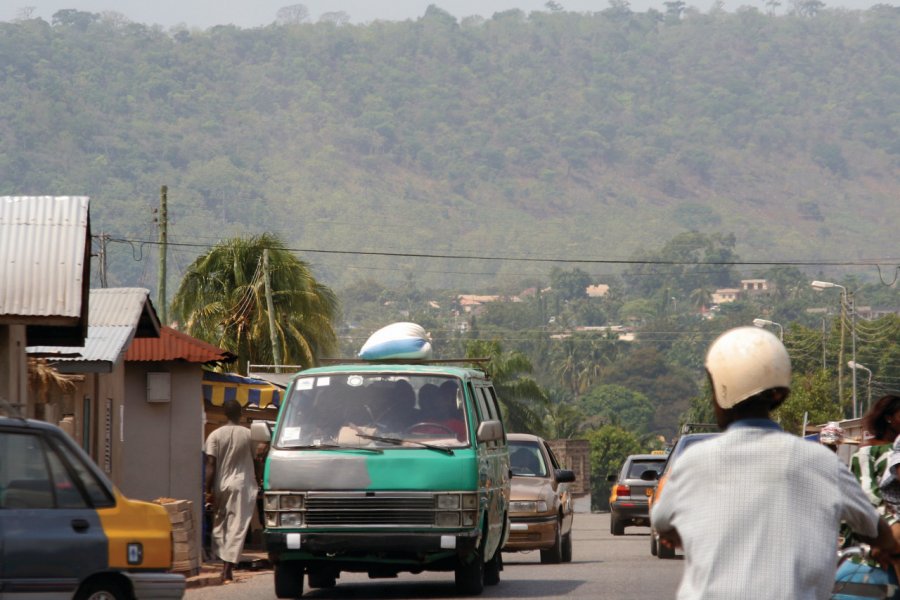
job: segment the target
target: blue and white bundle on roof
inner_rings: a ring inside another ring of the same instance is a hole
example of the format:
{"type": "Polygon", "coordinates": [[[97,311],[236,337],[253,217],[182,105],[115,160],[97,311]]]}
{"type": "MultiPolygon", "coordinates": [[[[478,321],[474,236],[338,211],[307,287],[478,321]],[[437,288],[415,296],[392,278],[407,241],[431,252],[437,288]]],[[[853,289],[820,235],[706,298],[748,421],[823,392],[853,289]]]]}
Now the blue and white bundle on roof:
{"type": "Polygon", "coordinates": [[[358,356],[365,360],[402,359],[427,359],[431,357],[432,351],[429,334],[418,324],[406,322],[397,322],[384,327],[378,330],[371,335],[362,347],[358,356]]]}

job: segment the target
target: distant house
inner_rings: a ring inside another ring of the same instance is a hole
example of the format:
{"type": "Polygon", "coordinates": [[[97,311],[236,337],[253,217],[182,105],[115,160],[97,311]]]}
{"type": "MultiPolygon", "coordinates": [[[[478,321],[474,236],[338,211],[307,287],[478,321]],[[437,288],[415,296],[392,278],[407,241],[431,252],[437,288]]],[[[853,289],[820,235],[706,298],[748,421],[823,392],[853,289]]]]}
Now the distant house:
{"type": "Polygon", "coordinates": [[[484,295],[466,294],[457,296],[457,303],[464,312],[469,313],[474,311],[478,308],[487,303],[498,302],[502,297],[498,295],[484,295]]]}
{"type": "Polygon", "coordinates": [[[762,295],[770,293],[770,286],[766,279],[745,279],[741,281],[741,291],[748,295],[762,295]]]}
{"type": "Polygon", "coordinates": [[[863,306],[859,306],[855,309],[860,318],[868,320],[874,320],[892,315],[900,315],[900,308],[896,308],[863,306]]]}
{"type": "Polygon", "coordinates": [[[585,291],[588,297],[593,298],[601,298],[606,296],[609,292],[609,285],[605,284],[594,284],[586,287],[585,291]]]}
{"type": "Polygon", "coordinates": [[[716,305],[721,304],[734,302],[740,298],[742,291],[740,288],[721,288],[715,290],[711,295],[712,304],[716,305]]]}

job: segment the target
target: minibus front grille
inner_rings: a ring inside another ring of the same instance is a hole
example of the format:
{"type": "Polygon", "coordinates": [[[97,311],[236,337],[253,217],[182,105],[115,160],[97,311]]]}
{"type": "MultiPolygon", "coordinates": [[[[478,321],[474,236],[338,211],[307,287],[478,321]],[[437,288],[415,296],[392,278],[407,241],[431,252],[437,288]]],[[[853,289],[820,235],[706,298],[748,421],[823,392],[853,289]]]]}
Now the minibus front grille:
{"type": "Polygon", "coordinates": [[[433,525],[435,516],[435,505],[434,496],[430,494],[395,496],[380,496],[376,495],[360,496],[347,496],[308,494],[306,501],[306,526],[355,526],[359,525],[414,526],[433,525]]]}

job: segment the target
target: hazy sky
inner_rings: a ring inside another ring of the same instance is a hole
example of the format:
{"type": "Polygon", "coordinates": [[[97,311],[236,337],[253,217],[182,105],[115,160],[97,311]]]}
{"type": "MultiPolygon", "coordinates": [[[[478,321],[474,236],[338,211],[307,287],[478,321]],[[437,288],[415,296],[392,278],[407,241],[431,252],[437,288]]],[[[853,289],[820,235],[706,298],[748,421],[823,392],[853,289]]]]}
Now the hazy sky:
{"type": "MultiPolygon", "coordinates": [[[[255,27],[273,23],[278,8],[299,3],[307,6],[314,21],[324,12],[342,11],[348,14],[354,23],[366,23],[377,19],[392,20],[416,19],[421,16],[429,4],[434,4],[458,17],[477,15],[489,17],[494,13],[516,7],[525,11],[544,10],[545,0],[203,0],[0,0],[0,21],[10,21],[20,16],[25,7],[34,7],[33,16],[49,20],[57,10],[70,8],[90,12],[116,11],[132,21],[147,24],[158,24],[168,27],[180,24],[203,28],[224,24],[232,24],[244,27],[255,27]]],[[[599,11],[608,7],[608,0],[556,0],[565,10],[581,12],[599,11]]],[[[896,5],[900,0],[824,0],[826,6],[864,9],[878,3],[896,5]]],[[[757,7],[764,11],[765,0],[725,0],[725,9],[730,11],[745,5],[757,7]]],[[[631,8],[636,11],[643,11],[651,7],[662,10],[664,0],[630,0],[631,8]]],[[[714,0],[686,0],[687,5],[706,11],[712,6],[714,0]]],[[[790,0],[782,0],[782,8],[790,6],[790,0]]]]}

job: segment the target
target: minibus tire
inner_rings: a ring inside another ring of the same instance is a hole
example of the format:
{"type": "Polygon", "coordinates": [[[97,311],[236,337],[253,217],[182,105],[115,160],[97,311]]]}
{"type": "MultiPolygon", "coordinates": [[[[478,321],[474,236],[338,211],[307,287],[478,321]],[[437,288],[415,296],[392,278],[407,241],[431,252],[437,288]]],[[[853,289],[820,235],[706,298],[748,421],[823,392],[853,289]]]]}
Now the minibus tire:
{"type": "Polygon", "coordinates": [[[483,557],[483,549],[479,548],[474,553],[469,562],[465,563],[460,558],[455,570],[455,582],[457,590],[461,595],[472,596],[480,595],[483,591],[484,587],[485,565],[483,557]]]}
{"type": "Polygon", "coordinates": [[[304,575],[302,563],[295,561],[278,562],[274,566],[274,573],[275,593],[278,598],[295,599],[300,598],[303,594],[303,583],[304,575]]]}
{"type": "Polygon", "coordinates": [[[498,585],[500,581],[500,572],[502,569],[502,554],[499,546],[495,552],[494,557],[485,564],[484,575],[483,579],[486,586],[491,586],[498,585]]]}

